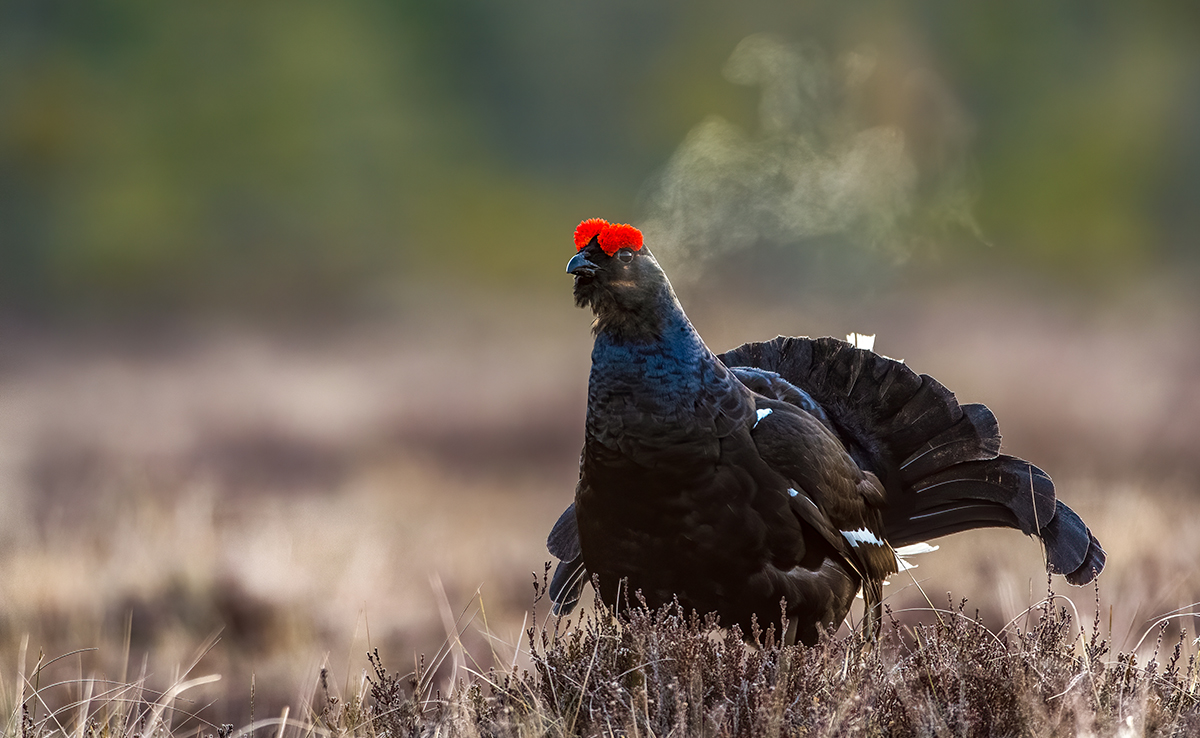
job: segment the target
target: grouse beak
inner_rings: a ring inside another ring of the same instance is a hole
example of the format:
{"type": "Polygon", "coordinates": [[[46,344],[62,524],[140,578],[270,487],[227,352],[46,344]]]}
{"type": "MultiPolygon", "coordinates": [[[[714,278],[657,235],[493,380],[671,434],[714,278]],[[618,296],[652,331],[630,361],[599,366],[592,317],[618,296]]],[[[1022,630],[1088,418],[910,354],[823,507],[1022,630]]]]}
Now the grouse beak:
{"type": "Polygon", "coordinates": [[[577,253],[569,262],[566,269],[567,273],[577,276],[588,277],[593,276],[599,270],[599,266],[590,261],[581,253],[577,253]]]}

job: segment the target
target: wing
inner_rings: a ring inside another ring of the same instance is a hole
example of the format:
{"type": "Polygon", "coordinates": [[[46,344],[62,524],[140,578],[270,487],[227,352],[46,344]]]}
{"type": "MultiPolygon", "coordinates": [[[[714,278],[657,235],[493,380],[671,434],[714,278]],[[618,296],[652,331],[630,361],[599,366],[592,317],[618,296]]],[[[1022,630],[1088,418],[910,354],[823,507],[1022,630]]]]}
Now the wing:
{"type": "Polygon", "coordinates": [[[783,402],[760,398],[751,435],[760,456],[770,467],[793,485],[787,489],[793,511],[817,531],[868,581],[880,581],[897,571],[896,557],[884,537],[882,513],[885,499],[882,487],[875,475],[860,469],[837,438],[814,416],[800,408],[783,402]]]}

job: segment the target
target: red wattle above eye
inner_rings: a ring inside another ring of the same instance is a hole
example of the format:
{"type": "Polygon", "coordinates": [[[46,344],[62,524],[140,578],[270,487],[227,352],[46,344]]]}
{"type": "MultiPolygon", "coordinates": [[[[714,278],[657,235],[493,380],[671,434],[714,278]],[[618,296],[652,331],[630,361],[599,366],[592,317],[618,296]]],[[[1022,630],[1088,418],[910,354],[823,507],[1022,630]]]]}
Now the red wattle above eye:
{"type": "Polygon", "coordinates": [[[639,230],[628,224],[612,224],[604,228],[599,234],[598,242],[603,251],[611,256],[622,248],[628,248],[633,251],[639,250],[643,244],[643,236],[639,230]]]}
{"type": "Polygon", "coordinates": [[[599,218],[592,218],[582,221],[576,228],[574,234],[574,241],[578,251],[586,247],[591,240],[602,232],[609,224],[606,220],[599,218]]]}

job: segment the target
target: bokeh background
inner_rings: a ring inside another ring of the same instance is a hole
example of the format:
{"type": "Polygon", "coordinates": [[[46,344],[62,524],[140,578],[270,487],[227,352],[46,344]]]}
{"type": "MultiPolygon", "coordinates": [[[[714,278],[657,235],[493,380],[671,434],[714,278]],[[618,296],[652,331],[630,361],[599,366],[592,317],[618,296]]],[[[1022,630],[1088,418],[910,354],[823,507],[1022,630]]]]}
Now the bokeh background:
{"type": "MultiPolygon", "coordinates": [[[[1200,602],[1200,95],[1200,15],[1194,2],[637,2],[629,1],[174,3],[11,0],[0,2],[0,695],[12,708],[20,665],[90,647],[53,668],[167,686],[219,632],[192,674],[222,673],[188,704],[218,722],[273,714],[315,689],[322,665],[341,692],[359,681],[370,646],[396,671],[437,650],[461,613],[464,644],[482,666],[512,660],[545,561],[544,534],[573,494],[586,388],[590,317],[573,308],[565,268],[576,222],[595,215],[642,226],[706,341],[716,350],[776,335],[879,334],[875,347],[997,411],[1008,450],[1044,466],[1111,555],[1098,595],[1054,582],[1089,622],[1098,605],[1117,647],[1132,648],[1157,617],[1200,602]]],[[[999,628],[1045,594],[1039,547],[1010,530],[950,538],[914,572],[937,605],[949,589],[999,628]]],[[[895,610],[930,606],[910,581],[892,583],[895,610]]]]}

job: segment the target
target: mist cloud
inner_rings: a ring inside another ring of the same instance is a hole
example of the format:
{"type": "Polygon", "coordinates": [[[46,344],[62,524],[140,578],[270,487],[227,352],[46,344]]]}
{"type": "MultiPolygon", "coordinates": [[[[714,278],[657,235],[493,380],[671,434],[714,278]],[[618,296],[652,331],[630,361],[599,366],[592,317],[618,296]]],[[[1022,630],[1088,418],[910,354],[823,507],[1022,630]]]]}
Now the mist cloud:
{"type": "Polygon", "coordinates": [[[899,111],[888,110],[893,121],[872,125],[872,118],[888,117],[871,112],[879,86],[895,75],[880,75],[875,58],[867,53],[851,53],[830,64],[821,53],[765,34],[744,38],[727,62],[723,74],[734,83],[760,87],[759,130],[750,133],[717,115],[707,118],[690,131],[649,191],[646,236],[655,251],[679,271],[697,270],[707,258],[765,243],[801,246],[815,238],[840,235],[849,246],[873,249],[899,261],[909,256],[916,242],[955,226],[977,234],[971,211],[972,194],[967,184],[966,150],[971,128],[943,84],[927,70],[905,72],[899,111]]]}

